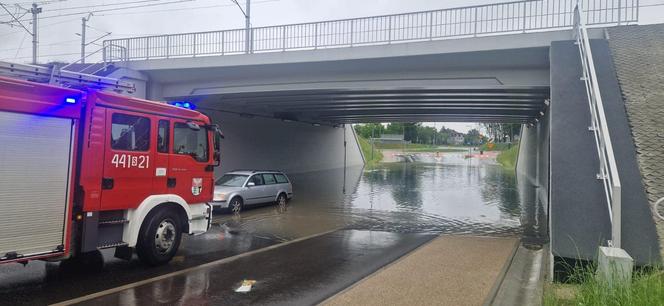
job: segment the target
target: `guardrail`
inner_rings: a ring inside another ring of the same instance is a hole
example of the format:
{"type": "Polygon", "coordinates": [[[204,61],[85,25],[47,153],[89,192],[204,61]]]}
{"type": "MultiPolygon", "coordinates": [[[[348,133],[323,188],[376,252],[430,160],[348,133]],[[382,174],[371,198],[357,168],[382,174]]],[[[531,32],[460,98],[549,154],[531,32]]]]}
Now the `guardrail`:
{"type": "Polygon", "coordinates": [[[589,37],[588,38],[586,19],[583,14],[588,14],[588,11],[583,11],[584,5],[579,1],[575,9],[575,21],[574,32],[579,51],[583,69],[583,75],[582,79],[585,83],[591,116],[591,124],[589,128],[594,134],[600,164],[599,171],[597,178],[603,181],[609,212],[612,230],[611,233],[611,240],[607,243],[611,246],[621,248],[621,184],[609,131],[600,89],[596,72],[589,37]]]}
{"type": "MultiPolygon", "coordinates": [[[[517,32],[524,32],[572,28],[574,24],[574,10],[577,0],[530,0],[399,14],[307,23],[251,28],[249,35],[242,29],[138,37],[108,40],[104,41],[104,61],[157,59],[161,58],[184,57],[305,50],[373,45],[492,35],[517,32]],[[249,44],[245,44],[246,36],[251,40],[249,44]]],[[[582,0],[587,5],[585,24],[590,25],[601,25],[637,22],[639,13],[639,0],[582,0]]]]}

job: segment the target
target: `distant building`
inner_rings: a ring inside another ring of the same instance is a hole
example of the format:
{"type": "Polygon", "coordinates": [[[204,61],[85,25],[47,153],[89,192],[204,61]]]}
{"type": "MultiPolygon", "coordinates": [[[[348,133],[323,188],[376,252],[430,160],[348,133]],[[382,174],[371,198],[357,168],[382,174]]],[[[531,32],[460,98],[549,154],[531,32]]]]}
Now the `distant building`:
{"type": "Polygon", "coordinates": [[[465,139],[465,135],[461,133],[453,132],[450,136],[448,140],[449,143],[452,144],[456,145],[460,145],[464,144],[465,139]]]}

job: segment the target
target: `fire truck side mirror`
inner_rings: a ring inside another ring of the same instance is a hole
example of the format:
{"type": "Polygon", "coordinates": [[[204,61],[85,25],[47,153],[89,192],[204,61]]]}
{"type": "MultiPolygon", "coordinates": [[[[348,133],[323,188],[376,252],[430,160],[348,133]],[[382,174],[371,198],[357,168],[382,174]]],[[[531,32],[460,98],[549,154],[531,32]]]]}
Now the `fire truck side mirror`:
{"type": "Polygon", "coordinates": [[[221,155],[220,151],[215,151],[214,154],[214,158],[213,156],[215,163],[214,167],[220,166],[221,162],[221,157],[220,159],[221,155]]]}
{"type": "Polygon", "coordinates": [[[223,139],[223,135],[219,129],[215,127],[214,132],[214,153],[213,157],[215,162],[215,166],[219,166],[221,162],[220,163],[221,155],[221,139],[223,139]]]}

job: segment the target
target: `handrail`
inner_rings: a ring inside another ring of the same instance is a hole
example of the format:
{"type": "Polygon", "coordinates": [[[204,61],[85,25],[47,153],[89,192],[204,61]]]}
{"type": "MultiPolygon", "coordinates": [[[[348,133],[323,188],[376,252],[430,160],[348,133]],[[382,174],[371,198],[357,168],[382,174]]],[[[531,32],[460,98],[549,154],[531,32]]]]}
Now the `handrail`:
{"type": "MultiPolygon", "coordinates": [[[[577,0],[529,0],[498,3],[387,15],[250,28],[247,36],[244,29],[237,29],[115,39],[104,41],[104,61],[109,62],[118,59],[125,61],[179,57],[193,57],[200,56],[324,49],[435,40],[561,29],[573,28],[574,8],[577,0]],[[251,39],[251,44],[244,44],[247,37],[251,39]]],[[[586,12],[586,25],[611,25],[638,21],[639,0],[582,0],[592,5],[586,12]]]]}
{"type": "Polygon", "coordinates": [[[664,203],[664,197],[656,201],[653,206],[654,206],[653,209],[657,217],[663,221],[664,221],[664,215],[662,215],[659,211],[659,206],[663,201],[664,203]]]}
{"type": "Polygon", "coordinates": [[[93,52],[88,54],[84,57],[75,61],[72,62],[64,66],[60,67],[60,70],[72,71],[73,72],[84,73],[93,74],[93,75],[97,72],[107,67],[106,62],[98,62],[84,67],[83,69],[75,71],[68,69],[71,67],[76,64],[82,63],[84,59],[90,58],[90,57],[103,51],[105,51],[105,48],[101,48],[93,52]],[[85,71],[89,69],[89,68],[94,67],[99,64],[102,64],[102,69],[100,69],[94,71],[91,73],[85,71]]]}
{"type": "Polygon", "coordinates": [[[611,234],[611,240],[608,242],[609,246],[620,248],[621,244],[621,184],[616,161],[608,127],[605,111],[597,76],[585,19],[582,15],[583,11],[582,1],[578,1],[575,10],[575,23],[574,32],[579,51],[583,69],[583,75],[582,79],[585,83],[591,116],[591,126],[588,128],[594,133],[600,165],[599,173],[596,178],[603,180],[606,197],[609,210],[609,215],[612,227],[611,234]]]}
{"type": "Polygon", "coordinates": [[[122,93],[122,92],[131,93],[135,92],[135,84],[126,81],[113,78],[94,75],[86,73],[64,70],[56,65],[44,66],[14,63],[0,61],[0,75],[8,76],[13,78],[30,80],[35,82],[48,83],[54,84],[65,87],[77,88],[81,87],[88,88],[104,89],[122,93]]]}

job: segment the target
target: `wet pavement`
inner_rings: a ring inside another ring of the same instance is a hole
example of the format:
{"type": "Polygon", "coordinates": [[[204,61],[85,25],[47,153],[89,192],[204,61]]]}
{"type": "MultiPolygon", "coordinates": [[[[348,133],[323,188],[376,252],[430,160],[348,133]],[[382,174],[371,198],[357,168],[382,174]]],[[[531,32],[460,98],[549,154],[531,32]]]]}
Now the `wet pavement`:
{"type": "Polygon", "coordinates": [[[226,263],[212,266],[125,290],[81,303],[83,305],[152,305],[156,304],[177,305],[247,305],[251,304],[290,305],[314,305],[324,300],[435,237],[427,234],[399,234],[395,233],[349,230],[342,230],[318,237],[305,240],[248,256],[226,263]],[[257,281],[249,293],[234,293],[244,279],[257,281]]]}
{"type": "MultiPolygon", "coordinates": [[[[341,228],[357,233],[381,233],[407,237],[411,235],[429,237],[439,234],[467,234],[487,236],[519,236],[533,244],[542,243],[546,236],[544,210],[535,200],[536,189],[523,180],[518,180],[512,172],[502,169],[493,158],[465,158],[463,153],[446,153],[441,155],[417,154],[417,163],[384,164],[374,169],[351,168],[292,175],[295,197],[286,207],[271,206],[249,209],[239,216],[215,214],[212,231],[200,236],[185,237],[177,257],[168,265],[155,268],[145,267],[137,260],[125,261],[112,258],[112,251],[104,251],[105,267],[101,270],[72,271],[56,263],[32,262],[25,267],[15,264],[0,266],[0,304],[14,305],[27,304],[46,304],[70,299],[224,258],[299,238],[341,228]]],[[[350,252],[360,240],[349,239],[337,252],[350,252]]],[[[379,243],[370,261],[383,262],[379,243]]],[[[305,254],[317,250],[293,249],[293,254],[305,254]]],[[[312,281],[321,277],[315,269],[307,277],[312,281]]],[[[275,266],[287,259],[273,259],[275,266]]],[[[290,269],[290,265],[284,265],[284,270],[290,269]]]]}

